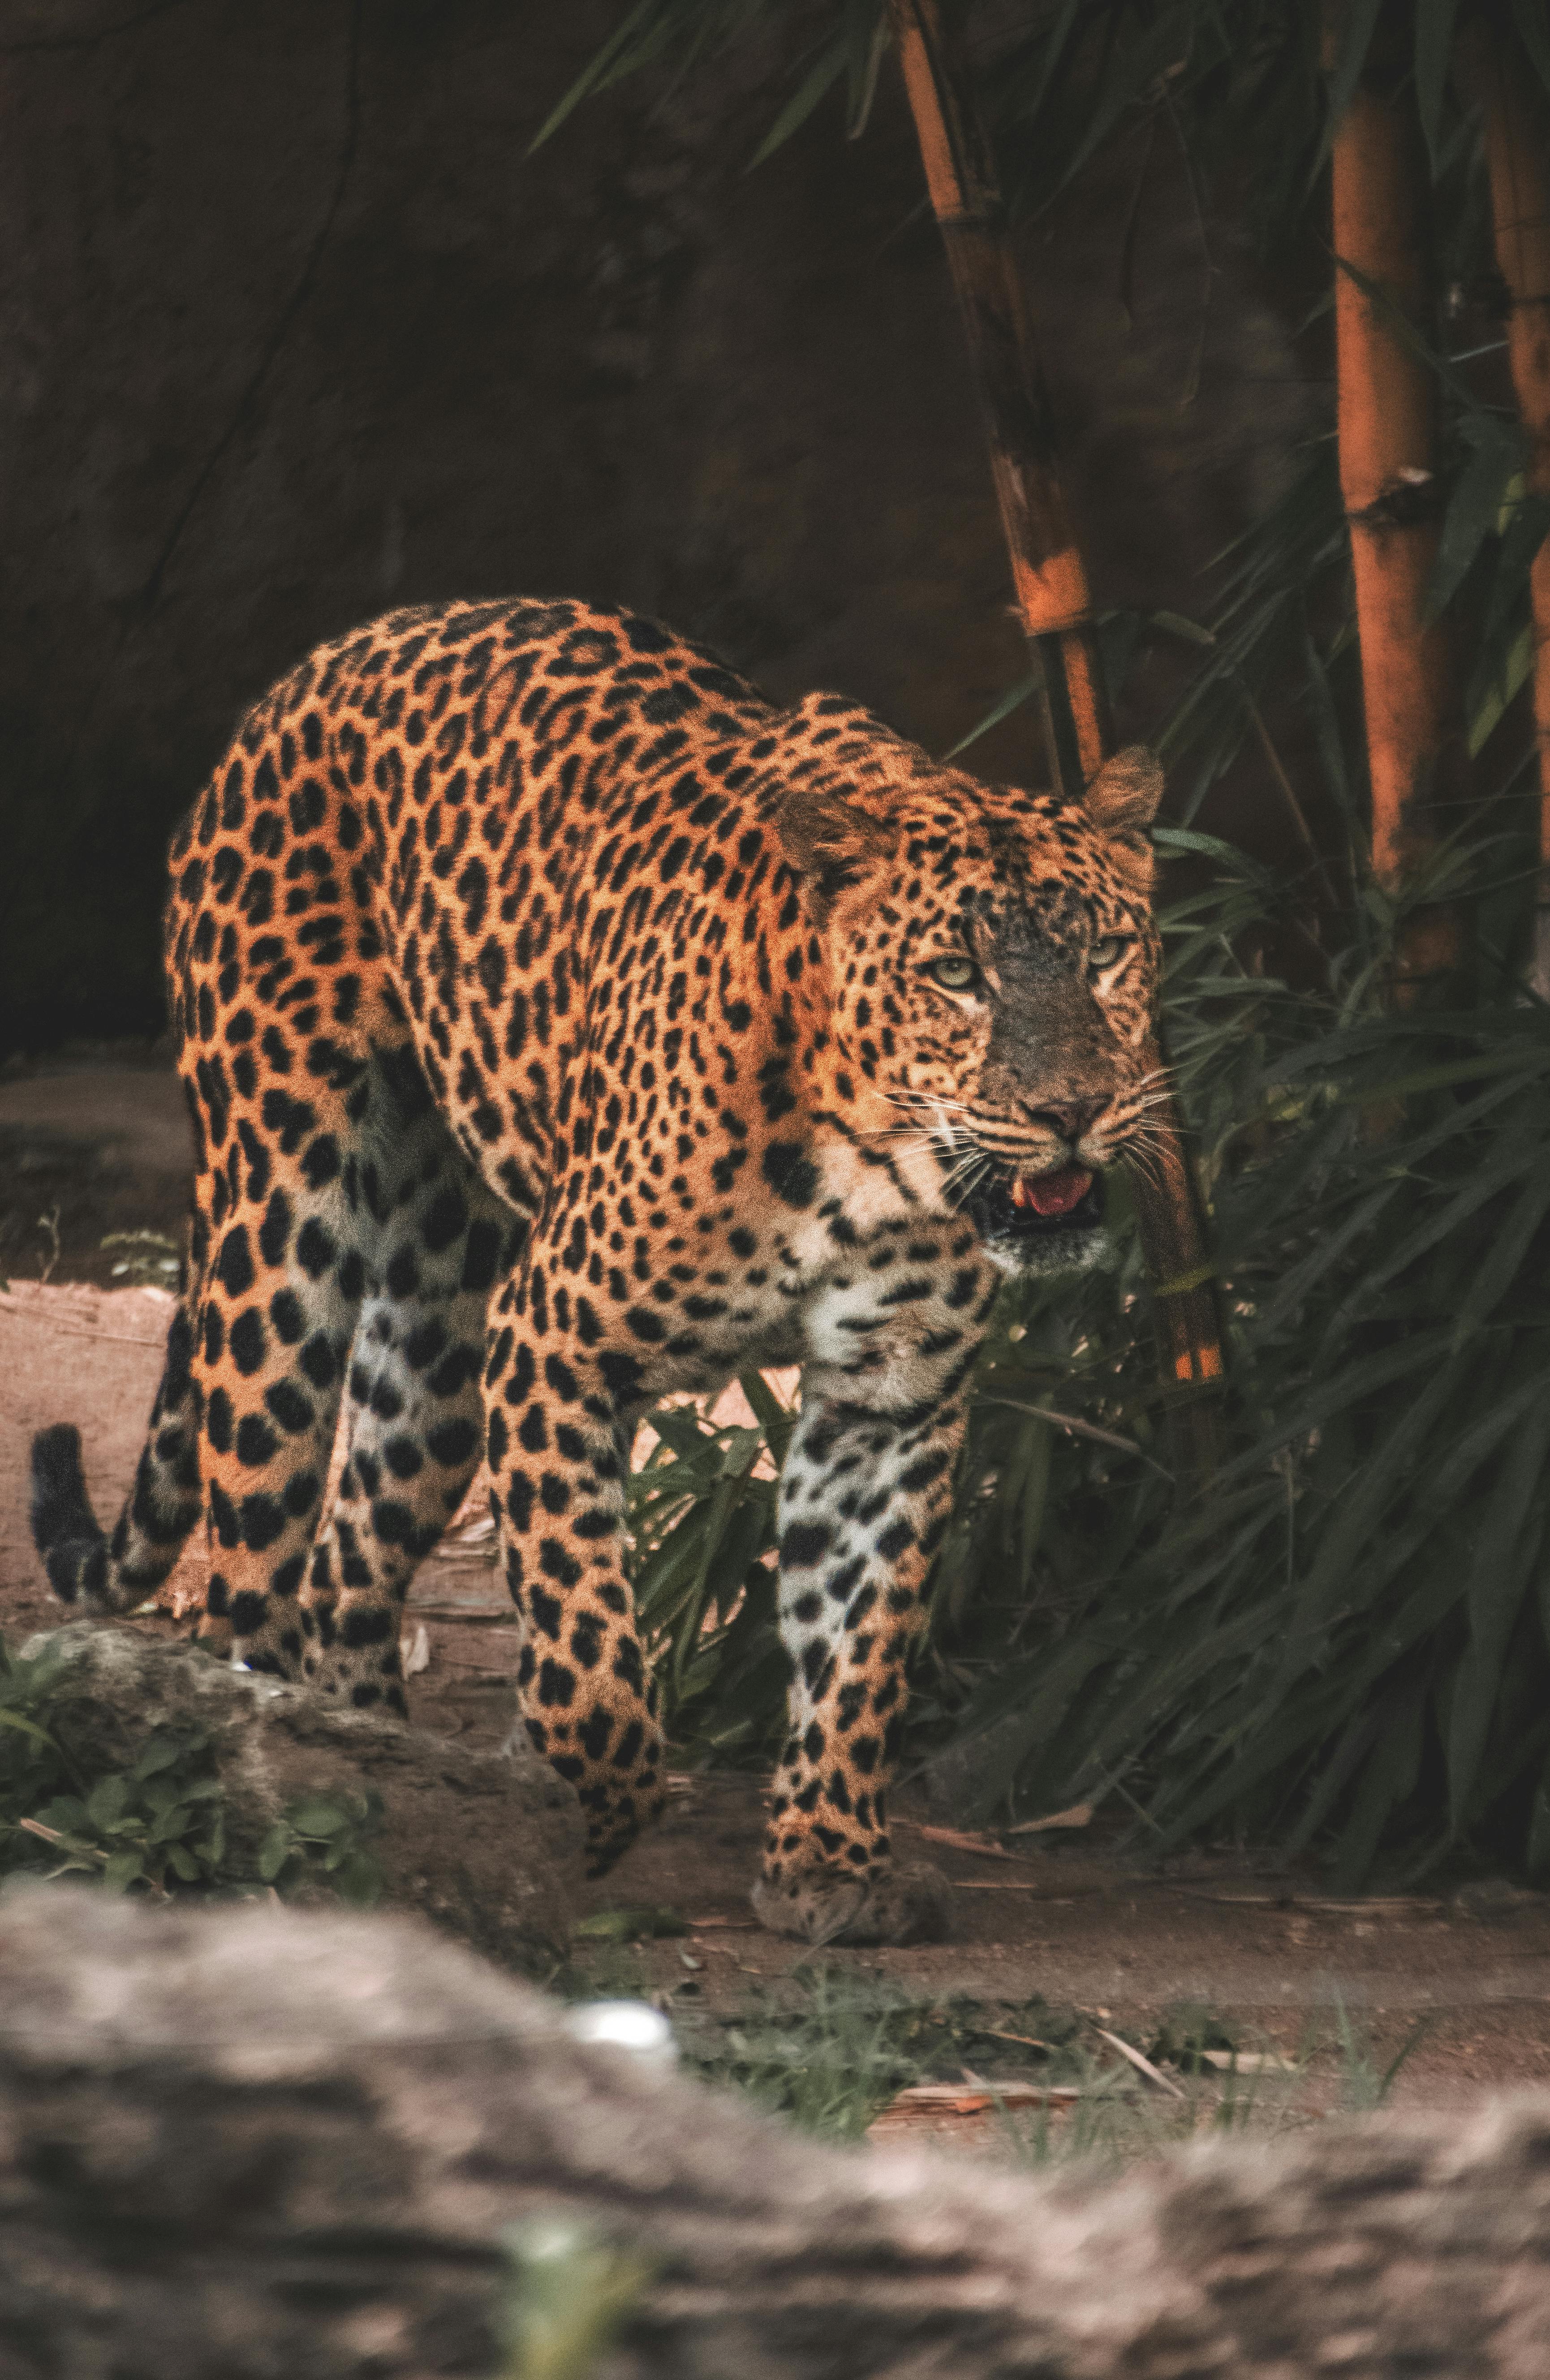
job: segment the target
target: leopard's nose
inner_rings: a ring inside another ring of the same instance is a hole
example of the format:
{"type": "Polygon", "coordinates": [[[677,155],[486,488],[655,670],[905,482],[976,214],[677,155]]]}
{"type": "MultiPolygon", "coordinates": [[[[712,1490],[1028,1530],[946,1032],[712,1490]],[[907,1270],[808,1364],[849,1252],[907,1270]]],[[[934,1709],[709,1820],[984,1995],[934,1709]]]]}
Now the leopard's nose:
{"type": "Polygon", "coordinates": [[[1077,1144],[1102,1114],[1107,1101],[1100,1099],[1063,1103],[1048,1103],[1034,1111],[1033,1120],[1054,1130],[1073,1146],[1077,1144]]]}

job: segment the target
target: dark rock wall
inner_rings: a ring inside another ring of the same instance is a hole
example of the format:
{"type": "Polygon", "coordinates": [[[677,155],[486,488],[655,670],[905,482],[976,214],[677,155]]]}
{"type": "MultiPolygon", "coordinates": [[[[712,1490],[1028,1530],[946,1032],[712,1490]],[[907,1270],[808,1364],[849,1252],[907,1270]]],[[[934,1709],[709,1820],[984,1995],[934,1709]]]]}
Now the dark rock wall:
{"type": "MultiPolygon", "coordinates": [[[[710,639],[782,694],[829,681],[937,748],[963,733],[1021,670],[992,503],[949,286],[890,68],[866,138],[846,144],[829,108],[768,165],[744,172],[802,50],[803,14],[675,92],[635,82],[584,108],[531,160],[525,152],[551,105],[619,17],[612,0],[8,0],[0,12],[0,1053],[75,1035],[155,1032],[162,1019],[155,930],[165,837],[248,701],[310,643],[386,606],[448,596],[552,589],[642,606],[710,639]]],[[[1128,319],[1116,262],[1136,168],[1122,153],[1028,240],[1028,266],[1102,595],[1198,609],[1198,565],[1273,488],[1300,411],[1284,340],[1228,254],[1202,327],[1203,258],[1177,162],[1150,167],[1128,319]]],[[[1018,721],[979,748],[987,769],[1027,768],[1031,730],[1018,721]]],[[[1132,723],[1144,731],[1163,689],[1143,678],[1132,723]]]]}

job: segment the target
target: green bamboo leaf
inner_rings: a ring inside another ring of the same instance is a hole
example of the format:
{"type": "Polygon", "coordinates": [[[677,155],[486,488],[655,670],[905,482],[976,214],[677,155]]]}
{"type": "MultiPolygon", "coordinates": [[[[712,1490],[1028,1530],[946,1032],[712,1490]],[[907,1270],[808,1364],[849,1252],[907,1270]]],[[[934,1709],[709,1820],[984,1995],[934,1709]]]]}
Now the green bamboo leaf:
{"type": "Polygon", "coordinates": [[[1449,1817],[1455,1833],[1463,1826],[1485,1745],[1512,1633],[1528,1583],[1526,1553],[1533,1554],[1537,1538],[1525,1549],[1521,1542],[1531,1500],[1542,1488],[1546,1455],[1550,1451],[1550,1403],[1542,1397],[1520,1426],[1480,1528],[1469,1578],[1470,1642],[1459,1667],[1451,1709],[1447,1745],[1449,1817]]]}
{"type": "Polygon", "coordinates": [[[1514,1428],[1525,1412],[1550,1401],[1550,1367],[1538,1367],[1479,1412],[1472,1394],[1463,1409],[1470,1416],[1464,1427],[1449,1431],[1449,1442],[1435,1463],[1429,1466],[1423,1495],[1424,1506],[1447,1513],[1471,1485],[1473,1473],[1496,1453],[1502,1440],[1514,1428]]]}
{"type": "Polygon", "coordinates": [[[1442,139],[1442,106],[1451,56],[1459,0],[1416,0],[1414,67],[1417,105],[1435,176],[1442,139]]]}
{"type": "MultiPolygon", "coordinates": [[[[1289,1854],[1298,1856],[1324,1829],[1331,1813],[1381,1733],[1383,1725],[1382,1704],[1374,1706],[1366,1697],[1355,1698],[1327,1689],[1296,1699],[1289,1715],[1293,1732],[1278,1751],[1282,1759],[1292,1743],[1317,1743],[1317,1774],[1301,1817],[1288,1840],[1289,1854]],[[1316,1731],[1310,1736],[1308,1722],[1317,1715],[1316,1731]]],[[[1253,1739],[1256,1752],[1263,1754],[1257,1734],[1253,1739]]]]}
{"type": "Polygon", "coordinates": [[[1483,414],[1472,425],[1475,443],[1449,499],[1424,600],[1425,621],[1434,623],[1446,609],[1489,536],[1495,535],[1507,485],[1522,468],[1523,445],[1520,432],[1483,414]]]}
{"type": "Polygon", "coordinates": [[[1036,79],[1025,93],[1019,93],[1019,114],[1028,125],[1035,124],[1061,65],[1066,62],[1086,0],[1062,0],[1061,10],[1044,39],[1042,61],[1036,79]]]}
{"type": "Polygon", "coordinates": [[[846,120],[847,138],[859,139],[868,124],[881,63],[890,41],[890,27],[884,0],[846,0],[845,16],[847,101],[846,120]]]}
{"type": "Polygon", "coordinates": [[[1330,1337],[1348,1330],[1356,1317],[1374,1304],[1386,1284],[1419,1262],[1420,1257],[1449,1237],[1466,1220],[1525,1172],[1544,1164],[1544,1144],[1534,1124],[1529,1123],[1508,1136],[1507,1146],[1472,1173],[1454,1196],[1400,1238],[1381,1261],[1374,1265],[1337,1311],[1329,1327],[1330,1337]]]}
{"type": "Polygon", "coordinates": [[[1306,1256],[1286,1271],[1263,1307],[1264,1328],[1271,1330],[1296,1310],[1322,1281],[1342,1272],[1354,1244],[1371,1232],[1385,1211],[1402,1195],[1403,1185],[1399,1179],[1381,1184],[1332,1232],[1320,1236],[1306,1256]]]}
{"type": "MultiPolygon", "coordinates": [[[[1471,1083],[1502,1073],[1525,1074],[1522,1053],[1511,1050],[1501,1052],[1483,1052],[1478,1058],[1451,1062],[1349,1086],[1330,1085],[1326,1093],[1331,1099],[1348,1104],[1402,1103],[1423,1092],[1471,1083]]],[[[1438,1136],[1462,1133],[1474,1119],[1458,1110],[1445,1117],[1438,1130],[1438,1136]]],[[[1407,1148],[1407,1157],[1415,1153],[1407,1148]]]]}
{"type": "Polygon", "coordinates": [[[953,760],[1039,692],[1039,680],[1031,674],[1013,686],[972,729],[942,755],[943,763],[953,760]]]}
{"type": "Polygon", "coordinates": [[[1306,185],[1310,192],[1330,155],[1338,129],[1355,93],[1371,46],[1383,0],[1353,0],[1344,13],[1342,36],[1327,85],[1325,129],[1306,185]]]}
{"type": "Polygon", "coordinates": [[[726,1433],[721,1454],[721,1468],[724,1475],[742,1479],[751,1471],[764,1450],[763,1434],[756,1427],[740,1427],[726,1433]]]}
{"type": "Polygon", "coordinates": [[[785,1409],[757,1369],[749,1369],[738,1374],[739,1384],[765,1436],[776,1470],[781,1468],[800,1415],[798,1411],[785,1409]]]}
{"type": "Polygon", "coordinates": [[[848,71],[850,55],[848,38],[844,33],[829,44],[774,121],[745,170],[751,172],[769,157],[800,128],[831,90],[848,71]]]}
{"type": "Polygon", "coordinates": [[[1465,706],[1471,713],[1504,670],[1507,654],[1531,604],[1530,577],[1533,562],[1550,528],[1550,494],[1530,492],[1524,483],[1511,482],[1497,527],[1500,540],[1496,572],[1478,632],[1477,659],[1465,706]]]}
{"type": "Polygon", "coordinates": [[[1256,1441],[1254,1447],[1222,1470],[1221,1484],[1229,1483],[1249,1467],[1260,1467],[1282,1446],[1327,1425],[1332,1419],[1376,1390],[1387,1388],[1450,1354],[1451,1332],[1434,1329],[1346,1365],[1330,1378],[1319,1382],[1302,1396],[1256,1441]]]}
{"type": "MultiPolygon", "coordinates": [[[[1284,1689],[1311,1657],[1310,1650],[1341,1603],[1353,1590],[1355,1567],[1381,1528],[1392,1500],[1415,1469],[1429,1429],[1448,1404],[1468,1367],[1456,1356],[1435,1369],[1411,1403],[1400,1409],[1356,1469],[1320,1537],[1318,1551],[1292,1604],[1287,1648],[1278,1670],[1278,1684],[1284,1689]]],[[[1370,1559],[1382,1560],[1382,1548],[1374,1548],[1370,1559]]]]}
{"type": "Polygon", "coordinates": [[[1454,1334],[1456,1345],[1486,1319],[1519,1281],[1532,1244],[1550,1207],[1550,1169],[1531,1174],[1470,1285],[1458,1310],[1454,1334]]]}
{"type": "Polygon", "coordinates": [[[1396,301],[1388,287],[1349,260],[1337,255],[1336,267],[1356,285],[1394,338],[1451,391],[1468,418],[1478,420],[1481,411],[1467,380],[1454,367],[1448,358],[1426,340],[1408,312],[1396,301]]]}
{"type": "Polygon", "coordinates": [[[626,59],[642,31],[661,14],[660,0],[639,0],[565,91],[543,123],[528,148],[529,157],[544,144],[587,97],[604,87],[622,60],[626,59]]]}
{"type": "Polygon", "coordinates": [[[1377,1740],[1368,1759],[1347,1823],[1340,1834],[1333,1881],[1337,1892],[1354,1891],[1366,1880],[1384,1828],[1392,1814],[1408,1801],[1418,1784],[1423,1748],[1427,1691],[1423,1678],[1404,1689],[1395,1705],[1383,1706],[1375,1715],[1377,1740]]]}
{"type": "MultiPolygon", "coordinates": [[[[1089,101],[1085,123],[1067,154],[1052,195],[1069,187],[1117,126],[1140,106],[1157,105],[1157,94],[1166,89],[1165,77],[1177,62],[1179,31],[1169,11],[1163,11],[1152,24],[1143,24],[1129,47],[1111,46],[1104,73],[1089,101]]],[[[1362,6],[1373,5],[1373,0],[1358,0],[1362,6]]]]}
{"type": "Polygon", "coordinates": [[[1467,741],[1471,759],[1477,757],[1494,732],[1510,703],[1533,674],[1536,652],[1535,630],[1532,620],[1526,621],[1504,653],[1498,675],[1471,709],[1468,723],[1467,741]]]}
{"type": "Polygon", "coordinates": [[[1218,638],[1210,630],[1182,614],[1165,609],[1144,614],[1147,623],[1181,640],[1200,648],[1216,649],[1218,638]]]}
{"type": "Polygon", "coordinates": [[[1510,0],[1512,16],[1518,34],[1544,90],[1550,93],[1550,30],[1540,0],[1510,0]]]}
{"type": "Polygon", "coordinates": [[[1218,837],[1195,831],[1169,826],[1162,826],[1153,829],[1153,843],[1164,852],[1212,857],[1239,875],[1267,881],[1266,874],[1240,849],[1218,837]]]}
{"type": "Polygon", "coordinates": [[[1317,650],[1304,615],[1300,623],[1302,663],[1316,745],[1326,788],[1342,816],[1354,844],[1363,844],[1340,736],[1338,716],[1326,662],[1317,650]]]}
{"type": "Polygon", "coordinates": [[[59,1754],[59,1748],[51,1735],[34,1721],[21,1713],[0,1707],[0,1727],[6,1727],[30,1737],[55,1754],[59,1754]]]}

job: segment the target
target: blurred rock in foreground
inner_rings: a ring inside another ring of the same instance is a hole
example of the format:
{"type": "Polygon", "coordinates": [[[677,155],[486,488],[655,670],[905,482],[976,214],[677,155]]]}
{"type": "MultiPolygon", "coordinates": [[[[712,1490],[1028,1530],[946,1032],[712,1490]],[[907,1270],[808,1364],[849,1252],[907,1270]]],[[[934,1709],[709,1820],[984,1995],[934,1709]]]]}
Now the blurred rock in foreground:
{"type": "Polygon", "coordinates": [[[564,2366],[603,2380],[801,2380],[888,2374],[923,2380],[1273,2380],[1336,2372],[1345,2380],[1540,2380],[1550,2368],[1550,2099],[1486,2106],[1468,2119],[1321,2128],[1274,2151],[1203,2144],[1115,2181],[1025,2178],[886,2152],[827,2150],[721,2095],[568,2036],[557,2007],[408,1921],[253,1907],[185,1912],[38,1885],[0,1898],[0,2374],[4,2380],[357,2380],[501,2372],[497,2310],[510,2280],[499,2237],[515,2220],[579,2221],[636,2259],[623,2331],[599,2360],[564,2366]]]}

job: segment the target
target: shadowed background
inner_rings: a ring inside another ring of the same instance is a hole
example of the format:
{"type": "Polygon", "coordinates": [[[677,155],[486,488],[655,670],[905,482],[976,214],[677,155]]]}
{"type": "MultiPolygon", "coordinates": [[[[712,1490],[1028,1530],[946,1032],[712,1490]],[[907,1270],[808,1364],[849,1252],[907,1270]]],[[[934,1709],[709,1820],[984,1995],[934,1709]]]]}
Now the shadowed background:
{"type": "MultiPolygon", "coordinates": [[[[187,0],[138,10],[103,0],[10,0],[1,12],[0,470],[6,566],[0,574],[0,1056],[85,1037],[155,1036],[163,1023],[156,931],[167,834],[249,700],[312,643],[392,605],[551,589],[660,613],[785,695],[829,683],[937,750],[966,733],[1024,667],[952,298],[890,61],[866,137],[848,144],[829,107],[765,165],[746,171],[822,10],[793,10],[776,52],[756,41],[678,87],[644,78],[584,108],[530,158],[537,128],[619,17],[607,0],[555,9],[517,0],[187,0]]],[[[1304,412],[1289,341],[1219,229],[1205,239],[1177,157],[1120,147],[1024,239],[1028,275],[1100,601],[1202,609],[1201,565],[1276,492],[1304,412]]],[[[1024,773],[1036,747],[1026,713],[975,747],[987,773],[1024,773]]],[[[1155,659],[1133,682],[1126,727],[1144,734],[1167,694],[1155,659]]]]}

